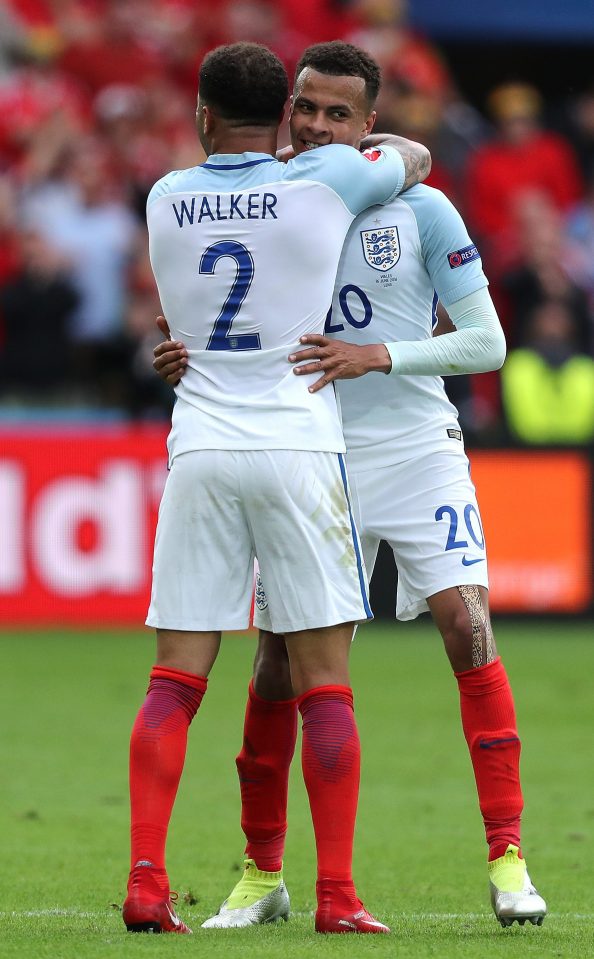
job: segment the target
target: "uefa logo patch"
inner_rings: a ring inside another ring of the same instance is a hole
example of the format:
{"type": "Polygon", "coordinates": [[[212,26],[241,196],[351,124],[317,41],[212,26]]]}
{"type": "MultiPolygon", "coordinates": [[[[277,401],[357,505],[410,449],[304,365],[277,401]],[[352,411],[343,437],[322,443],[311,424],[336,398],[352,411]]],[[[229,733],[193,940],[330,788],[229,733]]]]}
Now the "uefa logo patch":
{"type": "Polygon", "coordinates": [[[256,607],[260,610],[265,610],[268,606],[268,602],[259,571],[256,575],[255,590],[255,601],[256,607]]]}
{"type": "Polygon", "coordinates": [[[457,251],[450,252],[447,257],[450,268],[455,269],[470,261],[480,258],[479,251],[475,245],[471,245],[457,251]]]}
{"type": "Polygon", "coordinates": [[[361,237],[364,259],[372,268],[381,272],[386,272],[393,268],[400,258],[401,252],[398,229],[396,226],[392,226],[373,230],[361,230],[361,237]]]}

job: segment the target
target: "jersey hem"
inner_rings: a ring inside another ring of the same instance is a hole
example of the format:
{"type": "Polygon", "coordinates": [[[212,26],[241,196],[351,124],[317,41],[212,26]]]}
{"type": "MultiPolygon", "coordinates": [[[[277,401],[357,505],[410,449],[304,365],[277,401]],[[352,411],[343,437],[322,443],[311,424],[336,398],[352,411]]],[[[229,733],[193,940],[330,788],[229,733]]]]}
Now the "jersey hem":
{"type": "MultiPolygon", "coordinates": [[[[297,622],[279,621],[273,621],[271,616],[270,621],[273,633],[287,633],[313,629],[318,629],[341,625],[347,622],[351,622],[358,625],[369,622],[374,618],[372,613],[369,615],[365,614],[346,619],[334,617],[315,617],[303,619],[297,622]]],[[[256,628],[268,628],[263,625],[260,627],[255,615],[253,623],[256,628]]]]}
{"type": "Polygon", "coordinates": [[[215,621],[215,626],[211,620],[206,623],[202,621],[198,622],[194,621],[190,622],[186,620],[172,620],[156,616],[146,616],[145,625],[152,628],[162,629],[177,630],[187,632],[235,631],[248,629],[251,625],[249,617],[239,620],[233,620],[215,621]]]}
{"type": "MultiPolygon", "coordinates": [[[[443,581],[428,588],[427,597],[428,598],[444,590],[453,588],[463,585],[473,585],[482,586],[488,589],[489,587],[487,563],[487,558],[484,565],[482,575],[477,575],[476,570],[473,574],[469,571],[452,578],[454,581],[450,582],[449,580],[443,581]]],[[[425,599],[416,599],[401,608],[396,607],[396,619],[399,621],[409,621],[418,617],[421,613],[429,611],[429,608],[426,597],[425,599]]]]}

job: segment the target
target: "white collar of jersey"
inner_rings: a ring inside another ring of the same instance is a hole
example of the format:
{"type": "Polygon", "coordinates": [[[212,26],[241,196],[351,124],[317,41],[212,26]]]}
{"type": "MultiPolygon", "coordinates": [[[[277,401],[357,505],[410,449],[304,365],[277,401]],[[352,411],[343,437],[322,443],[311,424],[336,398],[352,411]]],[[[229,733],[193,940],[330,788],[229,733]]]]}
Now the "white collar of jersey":
{"type": "Polygon", "coordinates": [[[240,154],[211,154],[202,166],[207,169],[238,169],[256,165],[267,162],[275,161],[276,158],[266,153],[252,152],[248,151],[240,154]]]}

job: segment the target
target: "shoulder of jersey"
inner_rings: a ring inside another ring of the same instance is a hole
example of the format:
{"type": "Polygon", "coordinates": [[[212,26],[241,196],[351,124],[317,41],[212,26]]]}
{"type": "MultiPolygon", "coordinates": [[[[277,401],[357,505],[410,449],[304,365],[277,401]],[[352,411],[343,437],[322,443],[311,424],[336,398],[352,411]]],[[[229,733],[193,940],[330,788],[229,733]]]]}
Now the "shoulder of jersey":
{"type": "Polygon", "coordinates": [[[423,198],[428,201],[432,201],[439,204],[443,201],[450,202],[444,193],[440,190],[423,183],[417,183],[410,187],[405,191],[399,195],[398,199],[406,200],[408,198],[423,198]]]}
{"type": "Polygon", "coordinates": [[[304,152],[293,158],[285,165],[288,170],[298,170],[306,168],[313,168],[324,165],[328,162],[336,162],[336,160],[342,153],[344,157],[356,156],[357,152],[353,147],[342,144],[329,144],[304,152]]]}
{"type": "Polygon", "coordinates": [[[453,203],[442,191],[422,183],[414,185],[396,197],[393,202],[406,204],[417,216],[430,217],[439,217],[460,216],[453,203]]]}
{"type": "Polygon", "coordinates": [[[200,170],[199,166],[191,168],[171,171],[159,179],[153,186],[149,194],[147,203],[167,194],[186,190],[191,187],[189,182],[194,175],[200,170]]]}

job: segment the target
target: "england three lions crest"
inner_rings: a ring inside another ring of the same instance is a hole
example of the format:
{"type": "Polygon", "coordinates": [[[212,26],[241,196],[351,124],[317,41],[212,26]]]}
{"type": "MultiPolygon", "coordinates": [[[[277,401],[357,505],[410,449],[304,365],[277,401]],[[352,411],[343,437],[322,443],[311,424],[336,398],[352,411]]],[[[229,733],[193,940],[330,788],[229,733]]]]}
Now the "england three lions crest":
{"type": "Polygon", "coordinates": [[[255,588],[255,604],[259,611],[268,608],[268,601],[259,571],[256,573],[255,588]]]}
{"type": "Polygon", "coordinates": [[[401,253],[398,230],[396,226],[378,228],[377,229],[361,231],[364,260],[373,268],[381,272],[385,272],[393,268],[399,260],[401,253]]]}

